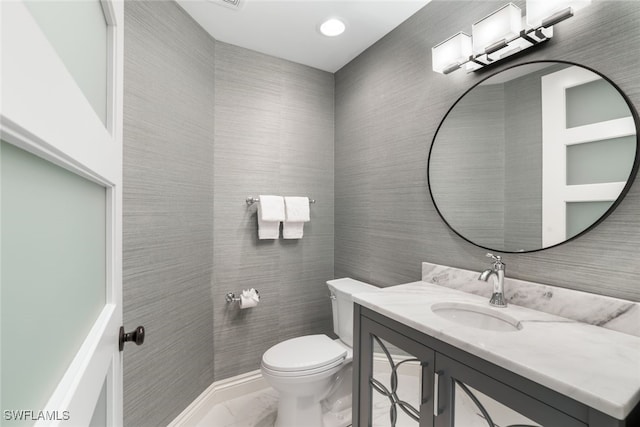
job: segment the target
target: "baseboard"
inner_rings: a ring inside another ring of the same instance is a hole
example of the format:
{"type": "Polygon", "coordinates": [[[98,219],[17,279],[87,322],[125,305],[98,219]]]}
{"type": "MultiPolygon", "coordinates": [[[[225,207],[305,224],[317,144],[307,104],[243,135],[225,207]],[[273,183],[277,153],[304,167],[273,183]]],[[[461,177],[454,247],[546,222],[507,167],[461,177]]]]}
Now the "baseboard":
{"type": "Polygon", "coordinates": [[[254,392],[264,389],[269,387],[258,369],[250,372],[226,379],[218,381],[213,383],[200,395],[180,414],[167,426],[169,427],[189,427],[194,425],[204,418],[214,405],[254,392]]]}

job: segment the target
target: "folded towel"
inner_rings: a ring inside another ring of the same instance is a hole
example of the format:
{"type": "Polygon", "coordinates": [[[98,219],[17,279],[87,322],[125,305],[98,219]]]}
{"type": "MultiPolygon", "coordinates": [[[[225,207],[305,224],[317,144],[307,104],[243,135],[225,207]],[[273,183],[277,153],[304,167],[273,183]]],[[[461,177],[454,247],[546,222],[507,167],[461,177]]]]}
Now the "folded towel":
{"type": "Polygon", "coordinates": [[[259,239],[279,239],[280,222],[285,220],[284,202],[282,196],[259,195],[260,201],[258,205],[258,211],[257,215],[258,223],[258,233],[259,239]]]}
{"type": "Polygon", "coordinates": [[[308,197],[284,197],[285,209],[285,221],[294,222],[306,222],[310,221],[310,216],[309,201],[308,197]]]}
{"type": "Polygon", "coordinates": [[[259,198],[260,201],[259,204],[261,219],[264,221],[285,221],[285,212],[284,201],[283,197],[279,196],[267,195],[260,195],[259,198]]]}
{"type": "Polygon", "coordinates": [[[283,224],[283,239],[299,239],[303,237],[303,233],[304,223],[310,221],[309,199],[306,197],[284,197],[285,205],[285,220],[283,224]]]}

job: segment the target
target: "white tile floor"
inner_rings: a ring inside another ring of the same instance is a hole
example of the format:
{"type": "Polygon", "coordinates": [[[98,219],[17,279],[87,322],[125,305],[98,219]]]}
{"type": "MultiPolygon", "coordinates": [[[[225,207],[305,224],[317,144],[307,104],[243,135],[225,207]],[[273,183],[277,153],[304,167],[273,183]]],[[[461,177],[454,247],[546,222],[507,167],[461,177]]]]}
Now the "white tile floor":
{"type": "MultiPolygon", "coordinates": [[[[268,388],[213,406],[209,412],[195,427],[273,427],[276,417],[278,396],[275,390],[268,388]]],[[[478,396],[499,425],[524,424],[533,426],[538,425],[481,394],[476,392],[478,396]]],[[[487,423],[474,405],[462,394],[456,393],[457,410],[456,417],[459,423],[465,427],[486,427],[487,423]]],[[[390,427],[389,406],[389,399],[377,393],[374,393],[373,410],[373,426],[378,427],[390,427]]],[[[403,384],[409,396],[417,396],[408,389],[415,388],[416,393],[419,385],[417,378],[413,377],[400,375],[399,382],[403,384]]],[[[406,415],[398,408],[396,427],[416,427],[417,423],[406,415]]]]}
{"type": "Polygon", "coordinates": [[[209,412],[195,427],[273,427],[276,418],[277,406],[277,392],[270,388],[256,392],[215,405],[209,412]]]}
{"type": "MultiPolygon", "coordinates": [[[[269,388],[234,399],[213,406],[208,413],[195,427],[273,427],[276,418],[278,397],[275,390],[269,388]]],[[[374,421],[374,426],[379,427],[390,426],[389,407],[389,399],[375,392],[373,401],[374,421]]],[[[398,381],[404,385],[404,391],[409,395],[417,396],[417,391],[419,386],[418,379],[414,377],[400,375],[398,381]],[[411,393],[411,389],[415,389],[415,393],[411,393]]],[[[399,409],[396,427],[414,427],[418,424],[410,418],[399,409]]]]}

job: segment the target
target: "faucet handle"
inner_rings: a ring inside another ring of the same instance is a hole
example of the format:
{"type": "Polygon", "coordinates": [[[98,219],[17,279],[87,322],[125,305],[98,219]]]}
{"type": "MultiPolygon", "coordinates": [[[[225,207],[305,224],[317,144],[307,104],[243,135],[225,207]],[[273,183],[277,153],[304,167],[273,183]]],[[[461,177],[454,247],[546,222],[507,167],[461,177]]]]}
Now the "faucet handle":
{"type": "Polygon", "coordinates": [[[501,262],[501,256],[496,256],[491,253],[486,253],[486,257],[492,258],[493,260],[497,262],[501,262]]]}
{"type": "Polygon", "coordinates": [[[492,258],[494,260],[493,267],[499,269],[504,270],[504,268],[505,264],[502,261],[502,260],[501,256],[497,255],[493,255],[492,253],[486,253],[486,257],[492,258]]]}

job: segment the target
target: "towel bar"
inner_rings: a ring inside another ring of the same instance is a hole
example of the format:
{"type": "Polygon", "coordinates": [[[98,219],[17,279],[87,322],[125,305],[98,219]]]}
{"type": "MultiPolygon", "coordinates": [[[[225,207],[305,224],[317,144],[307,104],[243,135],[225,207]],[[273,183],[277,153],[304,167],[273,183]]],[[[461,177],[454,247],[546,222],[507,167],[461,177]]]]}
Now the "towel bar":
{"type": "MultiPolygon", "coordinates": [[[[246,204],[250,206],[256,203],[260,202],[259,198],[257,197],[248,196],[245,201],[246,201],[246,204]]],[[[311,204],[315,204],[317,200],[309,198],[309,203],[311,204]]]]}

